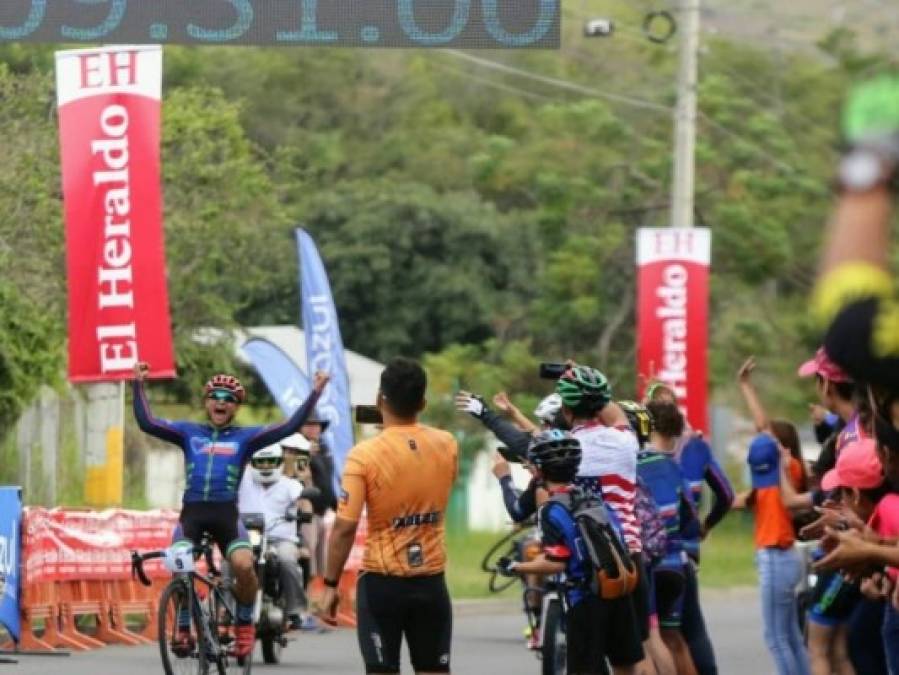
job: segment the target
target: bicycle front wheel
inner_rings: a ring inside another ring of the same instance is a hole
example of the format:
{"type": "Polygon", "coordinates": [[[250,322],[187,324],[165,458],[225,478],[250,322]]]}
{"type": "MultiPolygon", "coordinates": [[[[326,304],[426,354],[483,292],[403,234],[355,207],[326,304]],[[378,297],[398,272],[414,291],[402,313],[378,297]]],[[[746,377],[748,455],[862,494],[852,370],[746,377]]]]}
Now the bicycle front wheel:
{"type": "Polygon", "coordinates": [[[236,627],[234,597],[217,589],[209,598],[210,606],[209,618],[210,622],[210,632],[219,636],[220,650],[215,664],[218,675],[250,675],[252,668],[252,653],[244,657],[238,657],[233,654],[234,646],[234,631],[236,627]]]}
{"type": "Polygon", "coordinates": [[[158,637],[161,660],[166,675],[207,675],[209,671],[204,645],[204,632],[191,589],[183,579],[176,578],[165,587],[160,599],[158,617],[158,637]]]}

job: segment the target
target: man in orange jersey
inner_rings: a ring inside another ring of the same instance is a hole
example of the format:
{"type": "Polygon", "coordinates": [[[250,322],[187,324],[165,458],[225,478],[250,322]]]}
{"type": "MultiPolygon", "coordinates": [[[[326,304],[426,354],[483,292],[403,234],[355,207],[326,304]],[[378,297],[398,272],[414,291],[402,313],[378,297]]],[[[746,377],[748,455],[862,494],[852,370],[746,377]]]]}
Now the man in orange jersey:
{"type": "Polygon", "coordinates": [[[368,532],[362,570],[357,587],[357,633],[367,673],[400,673],[400,648],[405,635],[415,673],[450,673],[450,649],[452,629],[452,609],[444,577],[446,562],[444,518],[458,466],[458,446],[451,433],[419,424],[418,416],[425,407],[426,375],[419,363],[402,357],[391,360],[381,375],[377,405],[383,417],[383,431],[376,437],[360,442],[351,451],[345,464],[336,519],[329,542],[324,582],[326,590],[322,603],[326,620],[334,620],[338,601],[336,588],[350,552],[363,508],[367,510],[368,532]]]}

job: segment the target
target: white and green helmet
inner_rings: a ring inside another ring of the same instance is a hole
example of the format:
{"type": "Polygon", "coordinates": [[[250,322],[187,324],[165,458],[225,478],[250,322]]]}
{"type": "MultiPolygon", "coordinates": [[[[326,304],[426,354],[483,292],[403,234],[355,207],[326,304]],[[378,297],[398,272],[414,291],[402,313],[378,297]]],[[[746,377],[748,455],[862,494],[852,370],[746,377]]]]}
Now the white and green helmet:
{"type": "Polygon", "coordinates": [[[612,390],[605,375],[597,369],[586,366],[574,366],[566,371],[557,382],[556,390],[565,406],[577,413],[591,413],[599,410],[612,400],[612,390]]]}

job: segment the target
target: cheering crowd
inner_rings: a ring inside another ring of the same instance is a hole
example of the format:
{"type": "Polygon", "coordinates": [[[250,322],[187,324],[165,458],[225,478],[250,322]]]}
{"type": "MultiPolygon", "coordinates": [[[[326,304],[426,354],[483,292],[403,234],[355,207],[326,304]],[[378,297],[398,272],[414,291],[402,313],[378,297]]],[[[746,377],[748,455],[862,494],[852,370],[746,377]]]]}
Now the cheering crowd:
{"type": "Polygon", "coordinates": [[[882,77],[857,88],[846,105],[843,130],[848,146],[837,175],[838,201],[826,245],[813,307],[825,330],[823,345],[796,375],[814,379],[817,401],[811,408],[821,454],[807,467],[795,424],[769,416],[751,379],[757,364],[750,357],[739,370],[736,378],[757,433],[746,450],[751,486],[736,496],[700,433],[688,429],[671,388],[661,381],[649,384],[643,404],[615,400],[602,372],[569,361],[556,384],[556,393],[542,401],[535,412],[545,430],[538,430],[502,393],[493,400],[513,421],[501,419],[479,396],[463,392],[457,397],[457,407],[482,421],[505,446],[494,467],[510,516],[519,523],[536,511],[545,554],[535,561],[502,560],[502,573],[527,575],[530,588],[541,575],[564,573],[567,580],[569,673],[667,673],[718,673],[696,593],[700,543],[731,506],[753,511],[764,638],[779,675],[899,674],[899,310],[888,266],[890,220],[899,154],[899,77],[882,77]],[[555,497],[563,492],[604,505],[620,541],[629,553],[637,582],[629,593],[606,597],[592,582],[577,506],[555,497]],[[812,558],[817,580],[806,603],[796,595],[804,567],[798,539],[817,541],[812,558]],[[534,478],[520,495],[512,486],[508,460],[523,462],[534,478]],[[704,520],[699,519],[703,481],[711,488],[714,500],[704,520]],[[665,523],[661,531],[652,526],[659,517],[665,523]]]}

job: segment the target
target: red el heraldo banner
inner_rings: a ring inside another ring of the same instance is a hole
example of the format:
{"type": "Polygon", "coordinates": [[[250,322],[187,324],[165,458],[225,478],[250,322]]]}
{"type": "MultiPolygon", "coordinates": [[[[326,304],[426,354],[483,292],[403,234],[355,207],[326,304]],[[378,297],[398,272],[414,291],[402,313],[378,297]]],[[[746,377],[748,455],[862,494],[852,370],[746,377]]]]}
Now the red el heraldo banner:
{"type": "Polygon", "coordinates": [[[67,254],[69,330],[69,379],[76,382],[128,379],[137,360],[149,361],[154,376],[174,376],[174,369],[164,257],[160,171],[160,136],[162,55],[160,46],[121,47],[57,52],[56,65],[67,254]]]}
{"type": "Polygon", "coordinates": [[[638,297],[637,333],[638,337],[638,372],[672,386],[691,427],[708,432],[708,368],[707,364],[709,275],[711,235],[707,228],[642,228],[637,233],[638,297]]]}

